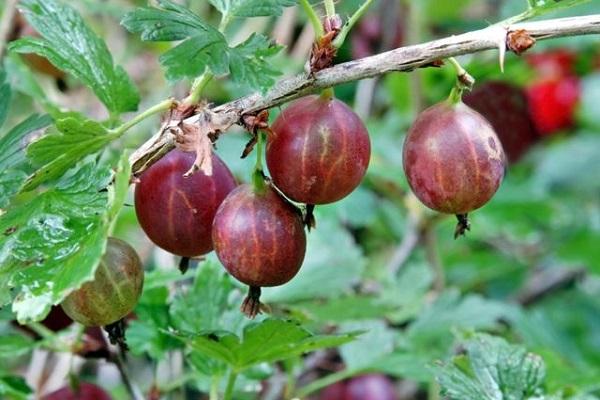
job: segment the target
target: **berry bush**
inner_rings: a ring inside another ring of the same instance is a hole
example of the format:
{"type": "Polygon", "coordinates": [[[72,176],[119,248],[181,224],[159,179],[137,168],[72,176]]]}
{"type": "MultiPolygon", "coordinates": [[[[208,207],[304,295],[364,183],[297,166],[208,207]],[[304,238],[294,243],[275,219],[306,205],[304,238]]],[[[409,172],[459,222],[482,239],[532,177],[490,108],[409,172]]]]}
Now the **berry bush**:
{"type": "Polygon", "coordinates": [[[600,251],[600,61],[598,1],[572,0],[219,0],[197,1],[155,0],[0,0],[0,399],[417,400],[600,400],[600,251]]]}

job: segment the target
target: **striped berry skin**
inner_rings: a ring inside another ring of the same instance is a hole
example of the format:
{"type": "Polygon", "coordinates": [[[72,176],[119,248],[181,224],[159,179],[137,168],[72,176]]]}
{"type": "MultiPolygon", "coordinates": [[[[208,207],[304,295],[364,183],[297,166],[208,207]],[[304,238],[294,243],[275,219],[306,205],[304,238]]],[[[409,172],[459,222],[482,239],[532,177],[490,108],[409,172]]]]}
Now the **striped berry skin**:
{"type": "Polygon", "coordinates": [[[501,144],[491,125],[484,117],[461,102],[455,104],[445,101],[428,108],[419,115],[406,136],[403,151],[403,165],[410,187],[417,197],[428,207],[439,212],[451,214],[465,214],[482,206],[489,201],[497,190],[504,176],[505,164],[505,155],[501,144]]]}
{"type": "Polygon", "coordinates": [[[327,204],[341,199],[353,191],[360,183],[367,169],[370,156],[370,142],[367,130],[361,120],[349,107],[339,100],[314,95],[302,98],[289,105],[278,117],[272,126],[272,133],[268,138],[266,152],[267,166],[275,185],[289,198],[298,202],[310,204],[327,204]]]}
{"type": "Polygon", "coordinates": [[[135,190],[135,209],[139,223],[147,235],[155,244],[171,253],[184,257],[193,257],[208,253],[214,248],[211,237],[212,224],[216,211],[223,200],[236,185],[235,179],[225,164],[216,154],[212,154],[212,176],[207,176],[201,170],[188,177],[183,176],[193,163],[195,158],[195,153],[173,150],[143,173],[135,190]]]}
{"type": "Polygon", "coordinates": [[[281,285],[292,279],[298,272],[303,262],[306,248],[306,238],[300,213],[268,185],[258,192],[252,185],[244,184],[236,188],[222,203],[215,217],[212,234],[217,256],[228,272],[238,280],[252,287],[264,287],[281,285]]]}
{"type": "Polygon", "coordinates": [[[104,326],[116,322],[131,312],[137,303],[142,291],[144,274],[140,259],[134,249],[124,241],[114,238],[108,238],[106,250],[96,270],[94,280],[84,283],[81,287],[70,294],[61,304],[64,311],[73,320],[87,326],[104,326]]]}

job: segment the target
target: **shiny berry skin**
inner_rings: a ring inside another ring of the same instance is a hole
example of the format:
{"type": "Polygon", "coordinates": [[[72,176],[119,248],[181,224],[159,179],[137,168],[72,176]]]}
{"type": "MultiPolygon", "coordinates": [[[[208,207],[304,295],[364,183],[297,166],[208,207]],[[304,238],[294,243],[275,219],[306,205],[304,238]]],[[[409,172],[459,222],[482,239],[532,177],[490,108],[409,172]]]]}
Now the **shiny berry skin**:
{"type": "Polygon", "coordinates": [[[522,88],[500,81],[489,81],[478,86],[471,92],[463,96],[464,103],[485,117],[493,127],[501,143],[509,162],[516,162],[534,145],[538,138],[536,131],[529,115],[527,98],[522,88]]]}
{"type": "Polygon", "coordinates": [[[64,387],[46,395],[41,400],[112,400],[112,397],[99,386],[85,382],[80,382],[77,389],[74,389],[68,386],[64,387]]]}
{"type": "Polygon", "coordinates": [[[213,218],[219,206],[226,196],[236,185],[235,179],[227,167],[219,157],[213,153],[212,165],[213,169],[211,177],[206,175],[200,170],[188,177],[183,176],[191,167],[195,159],[195,153],[173,150],[153,165],[141,175],[135,190],[135,208],[139,223],[149,238],[158,246],[169,252],[184,257],[193,257],[208,253],[213,249],[211,234],[213,218]]]}
{"type": "Polygon", "coordinates": [[[133,310],[137,303],[142,291],[144,272],[139,257],[133,248],[124,241],[114,238],[108,238],[106,250],[96,270],[94,280],[85,283],[78,289],[68,295],[61,305],[66,314],[75,321],[87,326],[103,326],[111,324],[123,318],[133,310]]]}
{"type": "Polygon", "coordinates": [[[558,78],[540,81],[532,84],[527,88],[527,95],[530,115],[540,136],[548,136],[560,130],[569,128],[573,126],[576,108],[578,104],[581,92],[579,78],[572,76],[558,78]]]}
{"type": "Polygon", "coordinates": [[[302,98],[289,105],[278,117],[272,126],[272,133],[267,139],[266,158],[268,169],[275,184],[284,194],[294,201],[310,204],[325,204],[339,200],[346,196],[358,186],[366,172],[370,156],[370,142],[367,130],[361,120],[347,105],[336,99],[313,95],[302,98]]]}
{"type": "Polygon", "coordinates": [[[264,287],[281,285],[292,279],[298,272],[303,262],[306,248],[306,239],[302,219],[297,209],[282,198],[274,189],[267,185],[262,191],[258,191],[251,185],[246,184],[238,187],[224,200],[215,216],[212,235],[217,256],[228,272],[238,280],[252,287],[264,287]]]}
{"type": "Polygon", "coordinates": [[[491,125],[484,117],[461,102],[454,104],[444,101],[425,110],[419,115],[406,136],[403,151],[403,165],[410,187],[418,198],[429,208],[444,213],[462,215],[481,207],[488,202],[497,190],[504,176],[505,158],[502,146],[491,125]]]}

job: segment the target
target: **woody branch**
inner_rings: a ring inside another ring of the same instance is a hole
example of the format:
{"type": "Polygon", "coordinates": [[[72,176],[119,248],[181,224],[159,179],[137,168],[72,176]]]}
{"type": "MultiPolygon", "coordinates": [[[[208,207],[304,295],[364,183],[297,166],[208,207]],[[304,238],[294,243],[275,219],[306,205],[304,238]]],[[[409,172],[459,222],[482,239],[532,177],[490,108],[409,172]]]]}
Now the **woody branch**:
{"type": "Polygon", "coordinates": [[[393,71],[410,71],[450,57],[479,52],[492,49],[499,49],[500,64],[502,64],[507,47],[507,38],[509,33],[523,30],[532,38],[536,40],[600,33],[600,14],[505,25],[496,24],[483,29],[420,44],[403,47],[368,57],[339,64],[312,74],[305,73],[281,80],[264,95],[256,93],[212,108],[203,109],[196,114],[182,121],[171,122],[170,129],[163,128],[133,153],[130,158],[134,175],[138,175],[163,156],[174,147],[173,129],[177,129],[178,122],[185,124],[204,124],[214,131],[224,132],[233,125],[239,123],[243,114],[253,114],[282,104],[317,90],[371,77],[393,71]]]}

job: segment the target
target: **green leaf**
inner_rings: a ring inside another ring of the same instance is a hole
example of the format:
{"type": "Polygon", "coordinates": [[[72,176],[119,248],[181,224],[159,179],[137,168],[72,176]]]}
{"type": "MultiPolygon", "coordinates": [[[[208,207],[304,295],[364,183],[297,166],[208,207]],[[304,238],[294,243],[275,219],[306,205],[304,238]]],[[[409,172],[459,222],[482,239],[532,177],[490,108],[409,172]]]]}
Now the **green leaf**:
{"type": "Polygon", "coordinates": [[[9,49],[21,53],[35,53],[46,58],[55,66],[71,74],[93,90],[96,95],[112,113],[118,113],[136,110],[139,102],[139,93],[131,80],[122,67],[114,65],[112,57],[104,41],[91,30],[74,8],[55,0],[25,0],[20,3],[21,12],[32,26],[39,32],[42,38],[23,38],[11,43],[9,49]]]}
{"type": "Polygon", "coordinates": [[[5,395],[10,399],[20,399],[27,400],[33,392],[26,382],[24,378],[13,376],[0,376],[0,395],[5,395]]]}
{"type": "Polygon", "coordinates": [[[11,197],[18,192],[27,176],[25,172],[20,170],[25,161],[25,155],[23,149],[25,145],[25,137],[29,134],[45,127],[51,123],[51,118],[46,115],[35,115],[35,113],[14,127],[8,132],[0,137],[0,208],[6,207],[11,197]]]}
{"type": "Polygon", "coordinates": [[[25,147],[24,139],[28,134],[46,127],[53,121],[48,115],[39,115],[35,114],[30,116],[14,127],[8,132],[0,137],[0,169],[13,168],[18,166],[25,161],[24,147],[25,147]]]}
{"type": "Polygon", "coordinates": [[[280,76],[280,72],[276,69],[272,69],[266,59],[278,53],[283,47],[275,45],[266,37],[260,34],[253,33],[247,40],[235,47],[229,49],[229,68],[233,81],[240,85],[247,85],[253,88],[263,89],[271,87],[275,81],[274,77],[280,76]]]}
{"type": "Polygon", "coordinates": [[[126,332],[127,340],[129,346],[133,354],[140,355],[146,353],[155,360],[163,360],[168,351],[182,347],[182,343],[162,331],[170,328],[170,322],[168,304],[169,290],[165,287],[152,287],[148,288],[144,287],[144,291],[142,296],[136,307],[135,311],[138,318],[131,323],[126,332]]]}
{"type": "Polygon", "coordinates": [[[297,0],[209,0],[221,14],[242,17],[273,16],[280,16],[282,13],[284,8],[292,6],[296,4],[297,0]]]}
{"type": "MultiPolygon", "coordinates": [[[[266,59],[278,53],[282,47],[273,44],[263,35],[253,34],[244,42],[234,47],[230,47],[224,35],[216,29],[205,23],[189,9],[168,1],[163,0],[158,2],[161,8],[151,7],[139,8],[127,14],[121,22],[130,32],[141,33],[142,40],[155,41],[165,41],[184,40],[162,55],[159,60],[165,69],[167,78],[172,81],[200,76],[207,68],[215,75],[230,74],[234,82],[264,91],[274,83],[273,77],[279,75],[279,71],[270,67],[266,59]]],[[[229,8],[230,2],[219,2],[217,8],[222,9],[229,8]]],[[[278,2],[268,1],[272,10],[278,2]]]]}
{"type": "Polygon", "coordinates": [[[27,180],[22,191],[28,191],[34,189],[42,183],[60,177],[82,159],[101,150],[111,141],[117,138],[117,134],[112,134],[102,125],[95,121],[87,119],[75,113],[66,113],[56,118],[56,129],[52,129],[39,139],[28,146],[27,154],[32,163],[40,167],[27,180]]]}
{"type": "Polygon", "coordinates": [[[188,337],[184,339],[192,349],[210,357],[228,364],[237,371],[241,371],[259,363],[280,361],[318,349],[338,346],[354,339],[356,334],[329,335],[325,336],[312,334],[297,323],[289,320],[267,319],[261,322],[248,325],[244,330],[242,338],[228,332],[216,332],[188,337]]]}
{"type": "Polygon", "coordinates": [[[10,86],[6,80],[6,72],[2,69],[0,69],[0,126],[1,128],[6,119],[11,100],[12,94],[10,86]]]}
{"type": "Polygon", "coordinates": [[[234,287],[232,280],[229,275],[224,273],[222,267],[213,262],[207,262],[198,266],[197,273],[194,283],[187,292],[180,294],[173,300],[170,311],[174,324],[178,329],[191,332],[224,330],[233,331],[244,321],[244,316],[235,309],[236,321],[231,321],[227,312],[230,307],[230,295],[234,287]]]}
{"type": "Polygon", "coordinates": [[[104,252],[111,221],[124,197],[124,187],[119,182],[130,177],[127,162],[122,160],[115,179],[117,184],[106,189],[112,177],[109,167],[98,167],[92,162],[69,171],[54,187],[12,207],[0,219],[0,263],[0,305],[11,301],[10,288],[16,288],[20,291],[12,306],[20,323],[42,319],[48,312],[51,305],[58,304],[73,290],[94,277],[95,269],[104,252]]]}
{"type": "Polygon", "coordinates": [[[367,368],[382,357],[391,353],[394,347],[394,339],[395,335],[392,330],[388,328],[384,322],[380,320],[373,320],[371,321],[357,322],[342,324],[340,329],[348,331],[364,331],[364,333],[354,341],[341,346],[340,353],[348,369],[357,370],[367,368]]]}
{"type": "Polygon", "coordinates": [[[168,351],[182,347],[182,343],[163,331],[170,329],[172,324],[169,312],[169,292],[168,287],[187,277],[177,270],[166,270],[156,269],[145,274],[143,293],[135,309],[137,318],[130,323],[126,332],[127,342],[133,354],[140,355],[146,354],[156,360],[162,360],[168,351]]]}
{"type": "Polygon", "coordinates": [[[266,302],[293,302],[337,297],[350,292],[351,287],[357,282],[365,265],[366,261],[360,248],[355,242],[353,238],[337,219],[320,218],[317,216],[319,227],[308,235],[307,251],[304,263],[297,276],[287,284],[277,287],[263,289],[262,299],[266,302]],[[330,240],[335,237],[335,241],[330,240]]]}
{"type": "Polygon", "coordinates": [[[545,376],[545,367],[541,357],[527,352],[524,347],[507,343],[504,339],[483,334],[479,334],[465,344],[468,360],[468,367],[463,366],[463,356],[456,357],[453,363],[449,365],[441,364],[433,367],[436,377],[442,388],[442,393],[451,399],[462,400],[482,400],[525,399],[530,396],[540,394],[541,386],[545,376]]]}
{"type": "Polygon", "coordinates": [[[31,350],[34,345],[34,341],[28,337],[23,335],[14,335],[16,334],[8,335],[4,335],[0,336],[0,358],[9,358],[7,359],[18,357],[25,354],[31,350]]]}
{"type": "Polygon", "coordinates": [[[0,209],[6,207],[9,203],[10,198],[19,191],[23,183],[27,177],[27,175],[24,171],[7,169],[0,172],[0,209]]]}
{"type": "Polygon", "coordinates": [[[225,40],[219,32],[211,26],[202,21],[202,19],[188,9],[180,5],[170,1],[164,0],[159,0],[158,5],[162,8],[149,7],[139,8],[126,14],[121,21],[121,24],[129,31],[133,33],[141,33],[141,39],[144,41],[172,41],[183,40],[191,36],[197,35],[201,32],[209,36],[220,37],[225,40]]]}
{"type": "Polygon", "coordinates": [[[6,69],[11,82],[13,90],[18,91],[30,97],[35,101],[41,104],[44,108],[44,110],[51,114],[58,113],[59,111],[58,107],[49,100],[45,92],[38,83],[34,74],[17,53],[8,53],[5,62],[6,69]]]}

